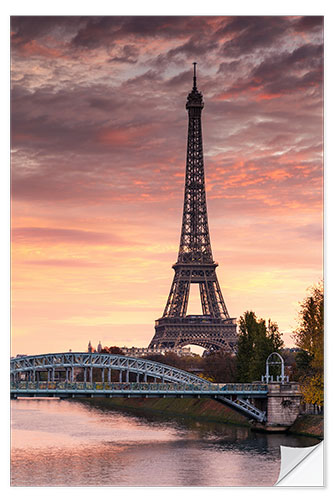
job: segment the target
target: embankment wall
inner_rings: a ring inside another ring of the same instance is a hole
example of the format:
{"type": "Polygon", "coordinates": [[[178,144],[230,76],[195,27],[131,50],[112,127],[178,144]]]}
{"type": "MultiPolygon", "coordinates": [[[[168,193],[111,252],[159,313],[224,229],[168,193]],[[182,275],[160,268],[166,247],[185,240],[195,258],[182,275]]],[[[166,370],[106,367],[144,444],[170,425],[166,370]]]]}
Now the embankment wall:
{"type": "MultiPolygon", "coordinates": [[[[198,420],[202,420],[226,423],[250,427],[249,420],[244,416],[230,408],[210,398],[197,399],[193,398],[119,398],[104,399],[98,399],[99,404],[101,404],[105,407],[122,409],[135,412],[136,413],[140,412],[160,414],[161,415],[194,418],[198,420]]],[[[95,397],[93,401],[98,400],[95,397]]]]}
{"type": "MultiPolygon", "coordinates": [[[[218,422],[247,427],[251,427],[251,423],[246,417],[234,410],[210,398],[203,398],[199,399],[191,398],[113,398],[109,399],[103,398],[86,399],[93,404],[94,400],[104,407],[112,409],[126,410],[138,414],[154,414],[169,417],[173,416],[190,418],[205,421],[218,422]]],[[[324,420],[322,415],[300,415],[287,432],[308,436],[323,438],[324,432],[324,420]]]]}
{"type": "Polygon", "coordinates": [[[300,415],[295,422],[290,428],[288,432],[295,434],[315,437],[322,438],[324,437],[324,419],[323,415],[300,415]]]}

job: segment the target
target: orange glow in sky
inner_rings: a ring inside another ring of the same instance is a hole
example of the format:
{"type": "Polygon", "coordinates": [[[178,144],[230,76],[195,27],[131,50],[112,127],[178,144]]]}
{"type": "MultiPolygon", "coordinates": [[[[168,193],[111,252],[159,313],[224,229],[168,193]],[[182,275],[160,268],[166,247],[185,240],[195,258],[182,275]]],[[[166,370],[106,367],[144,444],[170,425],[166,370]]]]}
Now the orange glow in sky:
{"type": "MultiPolygon", "coordinates": [[[[322,17],[275,17],[151,18],[12,17],[12,353],[30,354],[85,349],[89,340],[106,345],[147,346],[154,333],[154,321],[162,315],[174,273],[171,267],[177,258],[182,214],[187,128],[186,97],[191,88],[192,60],[197,60],[198,88],[204,95],[203,130],[209,224],[214,258],[219,264],[217,274],[230,315],[237,318],[247,310],[254,310],[258,316],[277,322],[288,346],[292,343],[291,333],[296,326],[298,306],[310,286],[322,279],[322,17]]],[[[199,312],[198,296],[191,294],[189,312],[199,312]]]]}

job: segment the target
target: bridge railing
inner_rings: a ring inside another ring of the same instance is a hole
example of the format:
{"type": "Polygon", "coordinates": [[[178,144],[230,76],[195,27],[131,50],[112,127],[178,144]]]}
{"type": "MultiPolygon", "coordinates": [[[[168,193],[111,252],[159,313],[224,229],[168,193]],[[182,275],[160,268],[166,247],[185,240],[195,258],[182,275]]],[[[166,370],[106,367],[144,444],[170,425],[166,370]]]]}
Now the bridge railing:
{"type": "Polygon", "coordinates": [[[219,394],[232,393],[237,394],[252,393],[267,393],[267,384],[212,384],[214,383],[200,384],[166,383],[118,382],[52,382],[40,381],[38,382],[24,381],[11,382],[11,392],[85,392],[89,393],[118,392],[138,392],[142,393],[171,392],[202,393],[219,394]]]}

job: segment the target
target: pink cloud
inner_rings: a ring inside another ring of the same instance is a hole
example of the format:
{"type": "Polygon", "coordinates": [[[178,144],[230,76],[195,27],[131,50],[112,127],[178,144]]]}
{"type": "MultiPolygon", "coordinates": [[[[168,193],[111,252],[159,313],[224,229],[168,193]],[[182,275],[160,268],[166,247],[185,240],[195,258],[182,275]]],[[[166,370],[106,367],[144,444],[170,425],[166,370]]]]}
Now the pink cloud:
{"type": "Polygon", "coordinates": [[[293,328],[298,302],[303,298],[306,288],[322,276],[322,94],[322,17],[311,16],[117,17],[12,17],[12,113],[13,341],[15,351],[85,348],[88,338],[103,335],[104,343],[149,343],[154,322],[163,310],[173,275],[171,266],[177,257],[183,201],[187,128],[186,97],[192,85],[192,61],[198,61],[198,87],[204,93],[203,130],[208,208],[214,256],[223,264],[217,269],[230,312],[238,316],[251,307],[258,309],[258,316],[273,317],[285,332],[293,328]]]}

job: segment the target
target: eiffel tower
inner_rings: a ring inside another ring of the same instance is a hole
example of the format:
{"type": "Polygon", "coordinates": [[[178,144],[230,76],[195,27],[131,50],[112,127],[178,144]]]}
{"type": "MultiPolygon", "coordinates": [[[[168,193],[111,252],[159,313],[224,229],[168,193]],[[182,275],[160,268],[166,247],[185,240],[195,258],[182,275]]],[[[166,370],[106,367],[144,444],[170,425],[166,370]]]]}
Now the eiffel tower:
{"type": "Polygon", "coordinates": [[[213,259],[210,241],[206,201],[201,123],[201,113],[204,106],[202,93],[198,91],[196,84],[196,63],[194,63],[193,87],[187,98],[186,107],[188,114],[188,137],[183,216],[179,251],[177,262],[172,266],[175,273],[166,306],[162,317],[155,322],[155,334],[148,348],[175,348],[191,344],[204,347],[207,352],[222,349],[228,351],[235,351],[237,341],[236,318],[230,318],[219,284],[216,273],[217,264],[213,259]],[[191,284],[199,284],[202,309],[202,315],[186,315],[191,284]]]}

